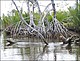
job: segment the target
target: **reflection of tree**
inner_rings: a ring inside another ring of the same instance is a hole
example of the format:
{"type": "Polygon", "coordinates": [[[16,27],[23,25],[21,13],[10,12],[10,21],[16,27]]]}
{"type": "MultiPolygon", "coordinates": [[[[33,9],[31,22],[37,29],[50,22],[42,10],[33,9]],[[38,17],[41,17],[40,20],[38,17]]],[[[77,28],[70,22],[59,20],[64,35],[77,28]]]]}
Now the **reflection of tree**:
{"type": "Polygon", "coordinates": [[[79,61],[80,59],[80,45],[76,50],[76,61],[79,61]]]}
{"type": "Polygon", "coordinates": [[[39,60],[46,60],[47,59],[47,60],[52,60],[53,59],[53,60],[55,60],[55,61],[57,60],[56,51],[57,49],[56,48],[54,50],[52,50],[51,51],[49,50],[49,46],[46,45],[43,47],[43,51],[42,52],[40,52],[40,54],[37,56],[37,60],[39,58],[39,60]],[[51,56],[53,54],[53,58],[52,59],[49,59],[50,56],[49,55],[51,53],[51,56]],[[46,56],[45,58],[42,57],[46,56]],[[54,51],[52,52],[52,51],[54,51]],[[47,55],[47,56],[46,55],[47,55]]]}
{"type": "Polygon", "coordinates": [[[76,46],[79,48],[74,47],[76,48],[74,50],[71,45],[67,45],[66,48],[68,50],[69,54],[73,53],[77,54],[76,55],[76,61],[79,61],[80,59],[80,46],[76,46]],[[74,51],[75,51],[76,52],[74,52],[74,51]]]}
{"type": "Polygon", "coordinates": [[[26,48],[20,48],[21,56],[22,56],[22,60],[26,60],[25,59],[29,60],[30,50],[30,48],[28,47],[26,48]]]}
{"type": "Polygon", "coordinates": [[[54,60],[57,61],[56,51],[56,47],[54,50],[54,60]]]}
{"type": "Polygon", "coordinates": [[[67,45],[66,48],[68,51],[70,55],[72,52],[72,46],[71,45],[67,45]]]}
{"type": "MultiPolygon", "coordinates": [[[[45,53],[48,53],[48,46],[46,44],[43,48],[42,52],[41,52],[37,55],[36,59],[40,58],[42,58],[45,53]]],[[[43,59],[39,59],[41,60],[43,59]]]]}
{"type": "Polygon", "coordinates": [[[25,60],[34,60],[35,61],[35,60],[38,60],[38,57],[37,57],[41,53],[43,54],[42,52],[43,51],[42,48],[45,48],[41,46],[36,46],[36,45],[29,45],[29,47],[26,46],[26,47],[22,48],[20,50],[21,51],[22,58],[24,60],[25,59],[25,60]],[[37,57],[37,58],[36,57],[37,57]]]}

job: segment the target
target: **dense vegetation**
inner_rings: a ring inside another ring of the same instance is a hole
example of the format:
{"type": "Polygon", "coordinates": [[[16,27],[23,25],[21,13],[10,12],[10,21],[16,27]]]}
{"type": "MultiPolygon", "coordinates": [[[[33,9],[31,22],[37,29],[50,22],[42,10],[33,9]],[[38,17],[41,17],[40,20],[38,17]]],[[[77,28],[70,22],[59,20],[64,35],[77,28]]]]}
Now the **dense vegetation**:
{"type": "Polygon", "coordinates": [[[73,7],[68,8],[69,11],[62,11],[60,10],[56,12],[55,9],[55,3],[54,5],[53,0],[50,1],[52,1],[52,5],[53,11],[51,14],[49,9],[48,11],[48,8],[50,4],[46,6],[45,10],[42,12],[41,13],[39,5],[37,1],[38,0],[35,0],[33,3],[33,1],[27,1],[28,11],[29,12],[24,12],[24,14],[22,9],[19,11],[17,6],[14,1],[15,0],[12,0],[12,1],[15,6],[17,10],[13,9],[11,12],[11,14],[7,14],[9,15],[5,16],[4,13],[0,21],[0,25],[2,26],[2,29],[9,31],[11,31],[12,34],[18,34],[16,33],[20,34],[22,31],[23,29],[24,31],[27,30],[26,34],[27,33],[30,34],[34,34],[35,32],[36,36],[39,35],[43,40],[46,36],[47,38],[46,34],[50,36],[50,34],[53,35],[53,33],[61,33],[66,35],[67,29],[75,31],[75,29],[77,33],[78,32],[80,31],[80,4],[76,4],[76,8],[71,8],[73,7]],[[35,13],[34,10],[34,4],[33,4],[35,2],[36,5],[37,3],[38,11],[40,12],[35,13]],[[29,5],[32,6],[33,7],[33,11],[30,11],[30,9],[29,5]],[[29,2],[31,2],[32,4],[32,5],[29,4],[29,2]]]}
{"type": "MultiPolygon", "coordinates": [[[[70,28],[72,27],[77,29],[75,30],[80,30],[80,9],[78,11],[77,8],[73,8],[71,7],[70,6],[69,11],[60,11],[62,10],[57,11],[56,15],[58,20],[62,23],[67,27],[71,27],[70,28]]],[[[16,25],[20,20],[20,18],[17,11],[13,9],[11,13],[13,14],[11,15],[7,15],[6,17],[3,13],[2,19],[0,21],[0,26],[1,24],[3,28],[7,28],[5,27],[12,25],[16,25]],[[2,21],[2,25],[1,23],[2,21]]],[[[40,15],[37,13],[32,14],[34,15],[34,22],[37,26],[38,24],[38,22],[40,18],[40,15]]],[[[28,13],[26,12],[25,12],[22,14],[28,24],[29,24],[30,20],[30,17],[28,13]]],[[[46,17],[49,22],[53,21],[52,20],[53,12],[51,16],[49,13],[46,17]]],[[[78,4],[79,8],[80,8],[80,4],[78,4]]]]}

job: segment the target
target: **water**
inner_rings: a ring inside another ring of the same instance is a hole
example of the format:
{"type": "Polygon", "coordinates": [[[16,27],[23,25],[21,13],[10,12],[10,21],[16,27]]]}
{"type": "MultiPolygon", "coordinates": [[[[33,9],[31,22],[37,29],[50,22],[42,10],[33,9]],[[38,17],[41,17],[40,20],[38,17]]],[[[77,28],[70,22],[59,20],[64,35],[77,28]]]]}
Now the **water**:
{"type": "MultiPolygon", "coordinates": [[[[59,61],[57,60],[65,61],[70,60],[68,61],[75,60],[73,61],[80,60],[80,47],[78,46],[72,45],[74,46],[67,46],[67,48],[64,44],[64,46],[60,45],[63,43],[61,42],[54,42],[56,43],[50,42],[49,45],[45,45],[42,41],[41,43],[39,39],[38,38],[35,42],[31,42],[31,40],[34,40],[30,38],[28,39],[24,39],[28,41],[24,41],[21,39],[20,38],[19,41],[19,42],[18,42],[10,46],[5,46],[5,45],[7,42],[5,44],[5,40],[4,39],[6,38],[3,37],[3,33],[0,37],[0,43],[1,49],[0,47],[1,51],[1,61],[6,60],[10,61],[11,60],[18,61],[22,61],[26,60],[26,61],[30,60],[34,61],[32,60],[37,61],[35,60],[42,61],[46,60],[51,61],[51,60],[54,61],[59,61]],[[24,42],[20,42],[20,41],[21,40],[24,42]]],[[[14,41],[18,40],[18,39],[14,39],[14,41]]]]}

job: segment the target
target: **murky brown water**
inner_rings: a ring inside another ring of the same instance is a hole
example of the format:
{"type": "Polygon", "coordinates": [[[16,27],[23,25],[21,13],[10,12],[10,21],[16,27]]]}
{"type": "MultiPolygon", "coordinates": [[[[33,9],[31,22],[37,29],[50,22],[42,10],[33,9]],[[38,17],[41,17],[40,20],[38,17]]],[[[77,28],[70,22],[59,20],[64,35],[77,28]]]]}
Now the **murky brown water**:
{"type": "Polygon", "coordinates": [[[45,60],[52,61],[50,60],[55,61],[53,60],[58,61],[59,60],[63,61],[70,60],[71,61],[72,60],[77,61],[75,60],[80,60],[80,47],[78,46],[73,45],[71,46],[67,46],[63,45],[62,47],[61,43],[62,45],[62,42],[58,42],[52,43],[54,42],[48,43],[50,44],[46,46],[45,44],[38,39],[34,42],[31,42],[31,40],[34,40],[29,38],[24,40],[20,39],[14,39],[15,41],[18,40],[20,41],[10,46],[5,46],[5,43],[6,45],[3,35],[3,33],[0,37],[0,41],[1,45],[0,43],[1,49],[0,47],[1,51],[1,59],[2,61],[5,60],[9,60],[7,61],[11,60],[15,60],[13,61],[19,60],[17,61],[22,61],[26,60],[26,61],[30,60],[34,61],[38,60],[39,61],[44,61],[45,60]],[[22,41],[24,42],[19,42],[22,41]]]}

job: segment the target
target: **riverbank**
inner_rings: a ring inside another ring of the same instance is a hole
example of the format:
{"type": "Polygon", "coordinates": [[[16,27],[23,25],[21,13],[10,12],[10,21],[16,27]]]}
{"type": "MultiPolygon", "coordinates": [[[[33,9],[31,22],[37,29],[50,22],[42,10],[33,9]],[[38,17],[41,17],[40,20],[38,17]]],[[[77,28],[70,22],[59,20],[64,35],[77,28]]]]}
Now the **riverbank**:
{"type": "MultiPolygon", "coordinates": [[[[14,34],[14,30],[11,29],[10,31],[10,29],[3,32],[7,35],[5,36],[16,38],[17,37],[18,38],[31,37],[31,38],[34,37],[38,37],[39,38],[37,34],[38,33],[32,32],[33,33],[26,32],[28,31],[23,29],[18,31],[20,32],[18,33],[15,32],[14,34]]],[[[75,35],[80,36],[80,31],[78,30],[77,32],[76,29],[70,28],[66,28],[68,29],[68,33],[72,35],[75,35]]],[[[50,32],[49,32],[45,34],[41,34],[46,38],[53,38],[54,36],[54,32],[53,34],[50,32]]],[[[0,29],[0,34],[3,30],[4,29],[0,29]]]]}

